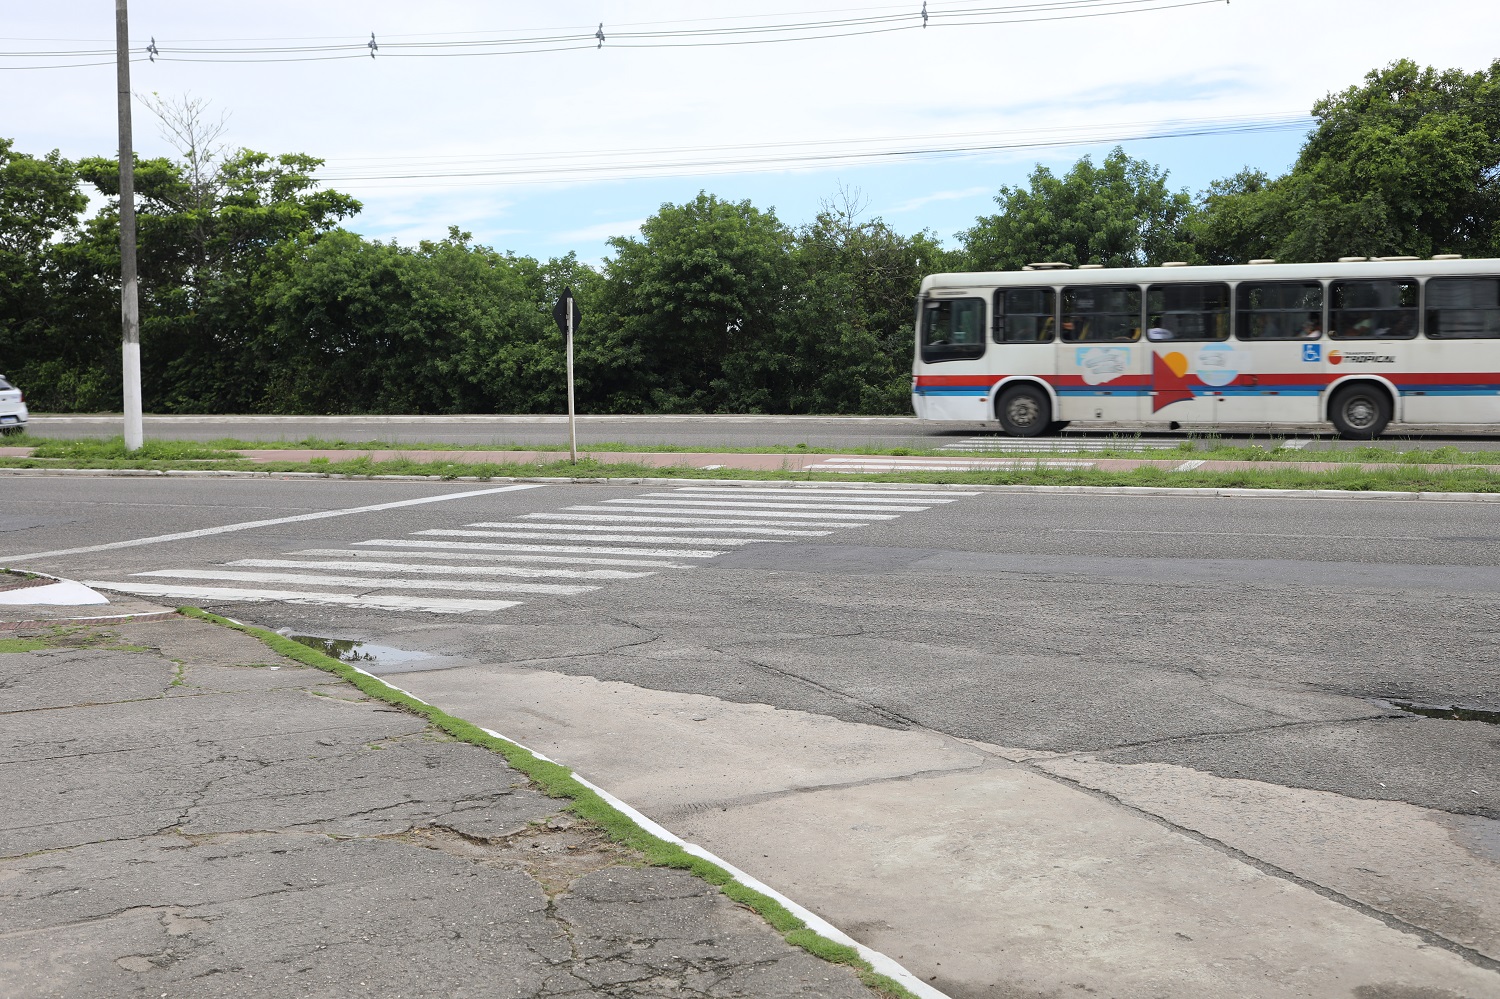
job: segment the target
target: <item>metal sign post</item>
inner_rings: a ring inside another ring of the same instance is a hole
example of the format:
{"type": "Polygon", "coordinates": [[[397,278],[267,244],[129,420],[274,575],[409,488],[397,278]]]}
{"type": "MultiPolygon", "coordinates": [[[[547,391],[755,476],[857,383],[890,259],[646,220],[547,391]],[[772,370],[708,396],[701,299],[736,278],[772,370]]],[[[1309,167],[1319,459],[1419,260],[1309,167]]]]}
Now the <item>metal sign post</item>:
{"type": "Polygon", "coordinates": [[[566,288],[554,307],[553,316],[565,338],[567,395],[570,448],[570,456],[572,463],[576,464],[577,458],[574,379],[574,353],[573,338],[581,319],[576,302],[570,288],[566,288]]]}

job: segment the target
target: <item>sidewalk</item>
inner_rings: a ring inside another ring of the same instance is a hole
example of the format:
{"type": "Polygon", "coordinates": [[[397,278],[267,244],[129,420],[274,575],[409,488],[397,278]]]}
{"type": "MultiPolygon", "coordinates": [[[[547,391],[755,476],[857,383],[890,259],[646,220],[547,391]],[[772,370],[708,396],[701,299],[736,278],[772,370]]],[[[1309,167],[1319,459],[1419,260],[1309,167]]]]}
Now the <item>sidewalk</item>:
{"type": "MultiPolygon", "coordinates": [[[[704,881],[683,872],[649,867],[537,791],[499,756],[447,737],[417,717],[369,699],[333,676],[275,655],[253,637],[174,615],[166,620],[97,626],[24,625],[0,633],[0,776],[11,790],[0,826],[0,999],[99,997],[539,997],[567,996],[872,997],[850,969],[812,957],[704,881]]],[[[0,619],[36,621],[36,608],[0,605],[0,619]]]]}

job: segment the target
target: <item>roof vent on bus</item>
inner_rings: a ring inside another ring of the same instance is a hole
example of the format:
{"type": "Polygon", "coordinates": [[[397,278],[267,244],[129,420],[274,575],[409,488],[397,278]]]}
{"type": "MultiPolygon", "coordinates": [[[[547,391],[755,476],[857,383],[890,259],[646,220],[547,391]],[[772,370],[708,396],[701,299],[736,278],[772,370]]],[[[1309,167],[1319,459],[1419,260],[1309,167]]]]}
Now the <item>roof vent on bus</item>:
{"type": "Polygon", "coordinates": [[[1083,270],[1104,269],[1105,265],[1096,263],[1087,263],[1078,265],[1078,270],[1083,270]]]}
{"type": "Polygon", "coordinates": [[[1159,266],[1166,267],[1183,267],[1188,266],[1188,263],[1184,261],[1167,261],[1169,262],[1164,262],[1159,266]]]}
{"type": "Polygon", "coordinates": [[[1452,260],[1458,260],[1463,259],[1463,254],[1435,254],[1431,259],[1435,261],[1452,260]]]}
{"type": "Polygon", "coordinates": [[[1072,265],[1065,262],[1034,262],[1023,269],[1028,270],[1059,270],[1070,269],[1072,265]]]}
{"type": "Polygon", "coordinates": [[[1341,263],[1364,262],[1371,258],[1364,256],[1341,256],[1337,261],[1341,263]]]}
{"type": "Polygon", "coordinates": [[[1397,262],[1418,260],[1418,256],[1406,255],[1389,255],[1372,258],[1375,260],[1383,262],[1397,262]]]}
{"type": "Polygon", "coordinates": [[[1276,262],[1275,258],[1255,258],[1248,261],[1249,265],[1262,265],[1273,264],[1276,262]]]}

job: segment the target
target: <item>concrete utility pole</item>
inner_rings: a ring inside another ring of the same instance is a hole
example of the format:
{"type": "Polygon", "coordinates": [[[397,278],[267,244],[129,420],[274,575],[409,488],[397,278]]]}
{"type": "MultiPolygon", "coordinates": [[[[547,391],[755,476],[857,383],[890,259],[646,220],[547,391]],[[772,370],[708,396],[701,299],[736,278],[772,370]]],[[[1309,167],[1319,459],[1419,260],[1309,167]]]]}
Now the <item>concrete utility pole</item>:
{"type": "Polygon", "coordinates": [[[127,451],[138,450],[143,444],[142,405],[140,361],[138,288],[133,178],[133,147],[131,113],[130,63],[127,0],[116,0],[119,161],[119,212],[122,286],[121,297],[124,422],[124,440],[127,451]]]}

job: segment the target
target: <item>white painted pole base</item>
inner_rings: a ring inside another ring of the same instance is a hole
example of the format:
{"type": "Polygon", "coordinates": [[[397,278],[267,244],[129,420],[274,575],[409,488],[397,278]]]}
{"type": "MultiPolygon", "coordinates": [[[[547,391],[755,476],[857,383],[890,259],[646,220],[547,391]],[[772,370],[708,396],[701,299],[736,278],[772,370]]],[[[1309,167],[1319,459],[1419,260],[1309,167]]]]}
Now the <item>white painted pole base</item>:
{"type": "Polygon", "coordinates": [[[140,346],[138,342],[125,342],[123,346],[124,443],[127,451],[135,451],[143,446],[143,430],[140,355],[140,346]]]}

